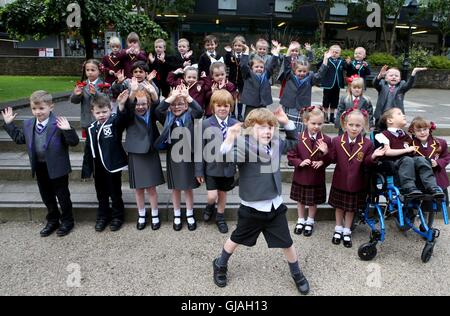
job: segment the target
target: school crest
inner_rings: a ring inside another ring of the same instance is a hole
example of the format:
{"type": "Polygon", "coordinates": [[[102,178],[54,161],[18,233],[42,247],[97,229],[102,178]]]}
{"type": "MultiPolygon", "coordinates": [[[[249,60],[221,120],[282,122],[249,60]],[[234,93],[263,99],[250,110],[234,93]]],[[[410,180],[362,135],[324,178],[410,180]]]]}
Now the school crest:
{"type": "Polygon", "coordinates": [[[362,162],[364,158],[364,154],[363,152],[359,152],[357,155],[357,160],[358,162],[362,162]]]}
{"type": "Polygon", "coordinates": [[[202,88],[201,85],[197,85],[197,91],[200,92],[202,88]]]}
{"type": "Polygon", "coordinates": [[[104,127],[103,132],[104,137],[107,138],[112,137],[112,133],[111,126],[106,126],[108,127],[104,127]]]}
{"type": "Polygon", "coordinates": [[[407,149],[411,146],[406,142],[404,142],[404,148],[407,149]]]}

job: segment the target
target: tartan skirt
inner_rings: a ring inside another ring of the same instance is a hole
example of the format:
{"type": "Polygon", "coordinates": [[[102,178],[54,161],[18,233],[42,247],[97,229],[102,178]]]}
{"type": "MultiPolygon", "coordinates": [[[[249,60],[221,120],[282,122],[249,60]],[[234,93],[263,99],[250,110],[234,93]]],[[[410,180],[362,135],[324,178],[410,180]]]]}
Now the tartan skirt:
{"type": "Polygon", "coordinates": [[[330,192],[328,204],[335,208],[343,209],[346,212],[355,212],[359,209],[361,209],[365,207],[367,195],[367,192],[363,191],[357,192],[347,192],[337,189],[332,186],[330,192]]]}
{"type": "Polygon", "coordinates": [[[324,203],[326,202],[326,184],[320,185],[302,185],[295,182],[292,182],[290,197],[291,199],[300,203],[307,206],[312,206],[324,203]]]}
{"type": "Polygon", "coordinates": [[[284,110],[289,120],[294,122],[297,132],[299,133],[303,132],[304,128],[304,125],[302,117],[299,110],[295,108],[290,108],[283,106],[283,110],[284,110]]]}

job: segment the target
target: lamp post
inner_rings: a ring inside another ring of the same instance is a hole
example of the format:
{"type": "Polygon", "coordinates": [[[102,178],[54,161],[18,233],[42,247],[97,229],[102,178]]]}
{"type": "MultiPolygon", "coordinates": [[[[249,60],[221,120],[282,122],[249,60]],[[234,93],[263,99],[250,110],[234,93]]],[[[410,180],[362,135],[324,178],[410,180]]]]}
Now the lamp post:
{"type": "Polygon", "coordinates": [[[408,19],[408,36],[407,45],[405,50],[405,54],[403,64],[402,78],[403,80],[407,80],[409,72],[410,64],[409,56],[410,54],[410,50],[412,38],[412,19],[415,14],[416,14],[418,6],[417,0],[409,0],[409,2],[404,6],[404,10],[406,11],[408,19]]]}

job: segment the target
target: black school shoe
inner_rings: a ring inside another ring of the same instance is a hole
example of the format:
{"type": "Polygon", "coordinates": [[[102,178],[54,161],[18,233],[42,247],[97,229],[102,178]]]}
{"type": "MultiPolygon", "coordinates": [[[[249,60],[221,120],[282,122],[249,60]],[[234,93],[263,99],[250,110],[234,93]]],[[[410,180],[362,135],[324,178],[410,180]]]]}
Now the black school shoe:
{"type": "Polygon", "coordinates": [[[174,216],[173,229],[176,231],[180,231],[182,228],[181,216],[174,216]],[[178,218],[180,219],[180,223],[179,224],[175,224],[175,219],[178,218]]]}
{"type": "Polygon", "coordinates": [[[434,198],[438,199],[441,198],[445,198],[445,194],[444,193],[440,187],[434,187],[429,189],[428,190],[427,188],[426,193],[431,194],[434,198]]]}
{"type": "Polygon", "coordinates": [[[74,227],[74,224],[72,223],[62,223],[58,230],[56,231],[56,235],[59,237],[63,237],[67,235],[71,232],[74,227]]]}
{"type": "Polygon", "coordinates": [[[192,231],[196,230],[197,226],[196,221],[193,215],[192,216],[188,216],[186,217],[187,219],[192,218],[194,221],[194,223],[192,224],[189,223],[189,221],[187,221],[188,230],[191,231],[192,231]]]}
{"type": "Polygon", "coordinates": [[[339,245],[341,243],[342,237],[342,233],[338,232],[335,231],[333,235],[332,242],[335,245],[339,245]]]}
{"type": "Polygon", "coordinates": [[[352,246],[352,241],[351,234],[349,235],[344,235],[343,238],[343,243],[344,247],[349,248],[353,247],[352,246]]]}
{"type": "Polygon", "coordinates": [[[217,219],[216,217],[216,224],[220,233],[224,234],[228,233],[228,225],[226,223],[224,218],[221,218],[217,219]]]}
{"type": "Polygon", "coordinates": [[[139,216],[138,219],[136,227],[137,227],[137,230],[141,230],[145,229],[145,228],[147,224],[147,215],[143,216],[139,216]],[[144,220],[144,222],[142,223],[139,222],[139,218],[140,219],[143,218],[144,220]]]}
{"type": "Polygon", "coordinates": [[[301,235],[303,232],[305,225],[306,224],[297,223],[294,229],[294,234],[299,235],[301,235]]]}
{"type": "Polygon", "coordinates": [[[207,204],[204,210],[203,211],[203,220],[206,222],[210,221],[211,218],[215,210],[215,204],[207,204]]]}
{"type": "Polygon", "coordinates": [[[305,228],[303,232],[303,235],[306,237],[310,237],[312,235],[314,228],[314,224],[305,224],[305,228]],[[306,229],[307,227],[311,229],[306,229]]]}
{"type": "Polygon", "coordinates": [[[410,187],[412,188],[406,188],[401,190],[402,194],[406,197],[408,198],[412,198],[419,197],[423,195],[422,191],[421,191],[415,187],[410,187]]]}
{"type": "Polygon", "coordinates": [[[123,220],[119,219],[113,219],[111,222],[110,226],[110,230],[112,231],[116,231],[120,230],[123,224],[123,220]]]}
{"type": "Polygon", "coordinates": [[[221,287],[225,287],[227,284],[227,267],[221,267],[217,265],[218,258],[217,258],[213,260],[213,274],[214,282],[217,286],[221,287]]]}
{"type": "Polygon", "coordinates": [[[47,237],[49,236],[58,229],[60,225],[59,222],[47,222],[46,226],[40,231],[40,236],[43,237],[47,237]]]}
{"type": "Polygon", "coordinates": [[[161,221],[159,217],[159,214],[155,216],[152,216],[152,220],[154,218],[158,218],[158,222],[157,223],[153,223],[153,221],[151,222],[151,226],[152,230],[158,230],[161,226],[161,221]]]}
{"type": "Polygon", "coordinates": [[[296,274],[292,276],[299,292],[303,295],[305,295],[309,293],[310,289],[309,283],[306,278],[301,271],[299,274],[296,274]]]}

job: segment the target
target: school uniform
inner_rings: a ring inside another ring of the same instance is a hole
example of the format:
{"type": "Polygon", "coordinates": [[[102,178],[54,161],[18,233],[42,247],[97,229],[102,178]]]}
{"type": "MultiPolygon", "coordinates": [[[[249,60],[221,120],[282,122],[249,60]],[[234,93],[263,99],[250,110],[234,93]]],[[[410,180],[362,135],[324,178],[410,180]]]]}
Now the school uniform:
{"type": "Polygon", "coordinates": [[[224,120],[222,120],[215,115],[212,116],[202,121],[202,151],[206,148],[211,148],[211,151],[206,152],[212,156],[202,156],[202,161],[195,164],[195,176],[205,178],[207,190],[219,190],[225,192],[231,191],[234,187],[234,176],[236,172],[236,165],[227,161],[219,149],[227,135],[228,128],[229,128],[239,122],[231,117],[228,117],[224,120]]]}
{"type": "Polygon", "coordinates": [[[391,86],[383,79],[378,79],[378,77],[374,78],[373,84],[374,88],[378,91],[378,98],[376,106],[374,116],[377,123],[384,112],[385,112],[391,108],[400,108],[404,114],[404,97],[406,92],[410,90],[413,86],[415,82],[415,76],[410,76],[407,82],[403,80],[395,86],[391,86]]]}
{"type": "Polygon", "coordinates": [[[78,145],[79,141],[78,135],[74,129],[66,130],[58,129],[55,115],[51,112],[49,118],[45,121],[40,123],[34,118],[25,121],[22,129],[18,127],[13,123],[3,125],[5,130],[16,144],[26,144],[31,167],[32,177],[36,177],[39,190],[43,202],[46,206],[48,212],[46,218],[49,223],[61,223],[67,226],[73,226],[74,221],[72,211],[72,205],[68,183],[69,179],[68,174],[72,171],[69,156],[69,152],[68,147],[78,145]],[[57,199],[61,208],[61,213],[59,212],[57,199]],[[38,126],[38,123],[43,124],[45,127],[38,126]]]}
{"type": "Polygon", "coordinates": [[[232,161],[236,162],[239,168],[239,195],[241,202],[238,212],[238,219],[237,226],[230,238],[233,242],[251,247],[255,245],[259,235],[262,231],[269,248],[289,248],[293,244],[290,234],[286,217],[287,208],[283,203],[280,164],[281,155],[286,153],[297,144],[297,135],[294,124],[290,122],[286,128],[286,139],[282,141],[277,134],[268,146],[261,145],[251,136],[239,136],[233,148],[228,148],[224,143],[221,147],[221,152],[231,156],[232,161]]]}
{"type": "Polygon", "coordinates": [[[370,75],[371,73],[370,65],[365,61],[361,61],[353,60],[348,65],[347,63],[346,72],[346,76],[349,77],[354,76],[352,75],[357,75],[363,79],[365,84],[366,82],[366,77],[370,75]],[[359,69],[356,69],[357,66],[359,66],[359,69]]]}
{"type": "Polygon", "coordinates": [[[342,58],[334,59],[329,57],[327,71],[324,75],[321,84],[323,88],[323,106],[326,108],[336,109],[339,103],[339,99],[340,89],[344,88],[344,81],[343,72],[347,67],[345,62],[342,58]]]}
{"type": "Polygon", "coordinates": [[[283,71],[284,70],[290,69],[293,71],[295,70],[296,64],[299,60],[306,59],[310,64],[313,62],[314,56],[312,51],[307,51],[306,56],[304,55],[300,55],[296,57],[295,58],[291,56],[281,55],[282,57],[280,58],[281,62],[281,66],[280,68],[281,70],[278,75],[277,80],[281,82],[280,94],[279,95],[280,99],[283,96],[285,87],[288,79],[286,77],[287,72],[283,71]]]}
{"type": "Polygon", "coordinates": [[[112,52],[108,55],[105,55],[102,60],[103,70],[104,74],[105,82],[111,84],[116,80],[116,76],[109,73],[112,69],[115,73],[119,71],[119,70],[124,68],[123,67],[121,61],[119,58],[118,54],[112,52]]]}
{"type": "MultiPolygon", "coordinates": [[[[237,88],[238,92],[242,94],[244,86],[244,82],[242,77],[241,66],[241,59],[244,54],[240,53],[226,52],[225,57],[225,63],[226,65],[229,69],[228,80],[232,82],[237,88]]],[[[248,59],[247,62],[248,64],[248,59]]]]}
{"type": "Polygon", "coordinates": [[[106,121],[102,124],[96,121],[92,123],[88,129],[85,150],[83,159],[82,178],[90,178],[93,173],[94,177],[95,187],[99,204],[97,215],[97,220],[104,220],[115,219],[120,221],[124,221],[124,204],[122,198],[121,181],[122,171],[127,165],[127,156],[122,146],[122,136],[125,125],[125,118],[119,113],[113,115],[106,121]],[[112,202],[112,208],[109,207],[109,198],[112,202]]]}
{"type": "Polygon", "coordinates": [[[167,181],[169,189],[184,190],[196,189],[199,185],[195,177],[194,150],[194,120],[202,118],[203,111],[199,104],[194,100],[189,105],[188,110],[180,116],[176,118],[169,110],[170,104],[164,101],[156,108],[155,113],[157,118],[164,126],[160,136],[156,139],[154,147],[161,148],[161,146],[167,146],[167,181]],[[176,147],[176,152],[174,152],[177,156],[173,158],[172,148],[176,147]]]}
{"type": "Polygon", "coordinates": [[[88,80],[85,81],[86,85],[82,88],[82,94],[76,96],[73,92],[70,97],[70,102],[74,104],[81,104],[81,111],[80,124],[83,129],[87,129],[94,120],[95,120],[91,112],[91,103],[95,95],[91,95],[89,91],[89,86],[91,83],[95,86],[96,94],[101,93],[101,89],[99,87],[100,84],[103,84],[103,81],[99,78],[92,82],[88,80]]]}
{"type": "Polygon", "coordinates": [[[156,85],[159,89],[162,95],[166,98],[169,96],[170,92],[170,86],[167,82],[167,78],[170,71],[168,63],[166,61],[162,62],[157,58],[154,59],[156,60],[152,63],[149,62],[149,68],[150,72],[154,71],[155,69],[157,72],[156,77],[154,81],[156,85]]]}
{"type": "Polygon", "coordinates": [[[145,52],[144,51],[140,51],[137,55],[135,54],[127,53],[125,49],[120,51],[117,55],[123,66],[124,73],[125,77],[131,79],[133,76],[132,68],[134,64],[138,61],[142,61],[147,62],[147,56],[145,52]]]}
{"type": "MultiPolygon", "coordinates": [[[[115,95],[119,95],[127,88],[131,95],[131,87],[132,79],[125,79],[122,83],[118,83],[117,81],[114,82],[111,88],[112,93],[115,95]]],[[[156,84],[152,81],[148,82],[146,78],[141,82],[139,82],[139,89],[144,90],[144,84],[146,83],[150,83],[153,87],[155,90],[157,95],[159,95],[159,89],[156,84]]],[[[155,104],[159,104],[159,100],[155,100],[157,101],[152,101],[155,106],[155,104]]]]}
{"type": "Polygon", "coordinates": [[[341,209],[347,212],[353,212],[364,207],[367,195],[366,178],[366,173],[363,172],[363,168],[370,167],[373,163],[372,155],[374,150],[374,146],[372,142],[360,134],[351,142],[346,132],[341,136],[333,137],[331,149],[329,155],[331,163],[337,163],[334,171],[331,190],[328,203],[333,207],[341,209]]]}
{"type": "Polygon", "coordinates": [[[340,124],[340,118],[343,113],[352,108],[367,111],[368,115],[369,126],[374,127],[375,125],[373,113],[373,106],[371,101],[369,97],[364,96],[356,97],[347,95],[341,97],[337,110],[336,118],[335,123],[335,128],[339,129],[339,135],[343,135],[343,130],[340,124]]]}
{"type": "MultiPolygon", "coordinates": [[[[209,117],[213,114],[210,105],[210,100],[213,93],[212,88],[215,82],[213,81],[211,77],[207,76],[209,77],[204,78],[205,86],[205,117],[209,117]]],[[[227,80],[226,84],[225,85],[222,89],[224,89],[231,93],[234,97],[236,93],[236,87],[232,82],[227,80]]]]}
{"type": "Polygon", "coordinates": [[[184,69],[185,68],[184,63],[188,61],[192,62],[191,63],[191,66],[195,64],[196,63],[195,58],[192,54],[189,58],[182,56],[178,51],[175,55],[166,57],[166,62],[168,66],[169,71],[174,71],[180,68],[184,69]]]}
{"type": "MultiPolygon", "coordinates": [[[[437,187],[436,180],[432,169],[431,162],[422,156],[414,156],[414,153],[407,153],[405,154],[393,157],[385,157],[384,159],[393,161],[395,166],[400,184],[400,188],[407,193],[411,190],[417,188],[416,179],[416,175],[420,178],[421,184],[427,191],[437,187]]],[[[377,141],[383,144],[389,145],[391,149],[405,149],[414,144],[412,138],[400,129],[394,128],[389,128],[376,136],[377,141]]]]}
{"type": "Polygon", "coordinates": [[[324,141],[328,146],[328,148],[331,148],[331,138],[325,135],[320,132],[315,135],[310,135],[308,131],[305,131],[301,133],[298,144],[295,148],[288,152],[287,157],[290,165],[295,167],[294,171],[291,190],[290,198],[304,205],[312,206],[326,202],[326,193],[325,170],[329,163],[325,156],[318,148],[317,142],[320,140],[324,141]],[[309,159],[312,161],[323,161],[324,165],[318,169],[315,169],[311,166],[300,167],[300,165],[305,159],[309,159]]]}
{"type": "Polygon", "coordinates": [[[170,72],[167,78],[167,81],[170,86],[174,88],[182,84],[186,85],[188,89],[190,95],[204,110],[207,106],[206,99],[206,94],[208,87],[204,80],[197,80],[194,84],[188,85],[181,76],[177,76],[172,72],[170,72]]]}
{"type": "Polygon", "coordinates": [[[128,155],[128,164],[130,189],[142,189],[150,187],[154,187],[165,183],[159,153],[157,149],[152,145],[160,135],[156,123],[155,108],[157,107],[154,105],[142,116],[135,114],[134,109],[134,105],[127,101],[125,109],[120,114],[126,116],[126,136],[124,148],[128,155]]]}
{"type": "Polygon", "coordinates": [[[224,62],[224,58],[219,54],[218,55],[216,51],[211,53],[207,51],[201,54],[199,59],[198,66],[198,73],[200,77],[203,72],[208,76],[210,73],[210,65],[216,62],[224,62]]]}
{"type": "Polygon", "coordinates": [[[240,101],[246,105],[245,118],[251,110],[262,107],[265,107],[273,103],[270,78],[271,77],[278,62],[278,56],[274,56],[271,58],[271,62],[261,75],[257,75],[250,69],[249,60],[249,56],[244,54],[240,60],[240,66],[242,73],[242,77],[244,81],[244,90],[242,93],[240,101]]]}

